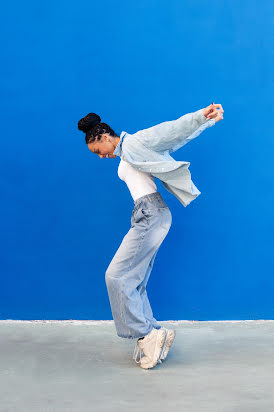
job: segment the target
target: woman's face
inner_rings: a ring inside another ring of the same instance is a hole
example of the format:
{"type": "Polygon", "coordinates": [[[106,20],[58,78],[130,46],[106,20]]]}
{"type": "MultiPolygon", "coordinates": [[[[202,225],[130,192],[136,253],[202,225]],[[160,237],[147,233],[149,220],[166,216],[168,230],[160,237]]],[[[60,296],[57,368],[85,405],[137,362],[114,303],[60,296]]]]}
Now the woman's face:
{"type": "Polygon", "coordinates": [[[101,159],[104,158],[115,158],[116,156],[117,155],[113,155],[114,149],[115,151],[116,146],[120,139],[109,135],[110,134],[102,134],[101,138],[99,141],[95,141],[87,144],[88,147],[90,151],[98,155],[101,159]]]}

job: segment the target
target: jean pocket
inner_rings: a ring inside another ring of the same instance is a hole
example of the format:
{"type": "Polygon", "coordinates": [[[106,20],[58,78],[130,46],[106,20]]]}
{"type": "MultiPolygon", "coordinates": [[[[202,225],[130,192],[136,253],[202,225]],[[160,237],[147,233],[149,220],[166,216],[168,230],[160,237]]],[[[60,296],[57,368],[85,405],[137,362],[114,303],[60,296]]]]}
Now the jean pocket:
{"type": "Polygon", "coordinates": [[[140,208],[137,213],[136,220],[137,218],[136,222],[138,222],[142,220],[143,219],[145,219],[147,222],[153,215],[150,211],[146,209],[140,208]]]}
{"type": "Polygon", "coordinates": [[[134,223],[142,225],[140,226],[146,225],[149,221],[149,220],[153,215],[146,209],[140,207],[132,216],[132,217],[131,221],[134,223]]]}

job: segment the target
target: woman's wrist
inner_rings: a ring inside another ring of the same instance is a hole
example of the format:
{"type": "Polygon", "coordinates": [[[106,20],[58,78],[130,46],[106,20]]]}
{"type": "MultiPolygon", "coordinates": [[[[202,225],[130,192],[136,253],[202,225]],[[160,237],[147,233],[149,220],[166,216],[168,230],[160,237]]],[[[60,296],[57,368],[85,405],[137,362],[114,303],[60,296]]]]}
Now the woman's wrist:
{"type": "Polygon", "coordinates": [[[202,108],[195,112],[196,116],[196,117],[198,121],[201,125],[207,122],[208,120],[204,113],[205,108],[202,108]]]}

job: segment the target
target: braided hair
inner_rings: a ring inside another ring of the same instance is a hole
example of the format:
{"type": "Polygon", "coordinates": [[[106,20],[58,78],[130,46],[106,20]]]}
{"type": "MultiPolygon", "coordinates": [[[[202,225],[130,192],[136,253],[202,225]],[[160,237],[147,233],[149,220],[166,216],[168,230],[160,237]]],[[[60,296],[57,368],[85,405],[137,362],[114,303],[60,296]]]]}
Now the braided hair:
{"type": "Polygon", "coordinates": [[[109,125],[105,123],[102,123],[101,120],[100,116],[94,113],[89,113],[84,117],[79,120],[78,125],[78,129],[82,131],[86,134],[85,137],[86,144],[96,141],[100,141],[101,139],[101,135],[105,133],[107,133],[113,137],[117,136],[118,137],[117,135],[109,125]]]}

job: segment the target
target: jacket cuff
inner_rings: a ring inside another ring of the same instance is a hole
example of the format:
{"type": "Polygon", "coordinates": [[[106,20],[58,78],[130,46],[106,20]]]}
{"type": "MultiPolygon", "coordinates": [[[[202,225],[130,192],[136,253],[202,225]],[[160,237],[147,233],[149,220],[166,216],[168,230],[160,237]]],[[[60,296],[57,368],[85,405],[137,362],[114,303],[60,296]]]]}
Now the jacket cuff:
{"type": "Polygon", "coordinates": [[[204,109],[204,108],[200,109],[198,111],[194,112],[195,118],[198,122],[200,126],[201,125],[205,123],[210,120],[205,117],[203,113],[204,109]]]}

